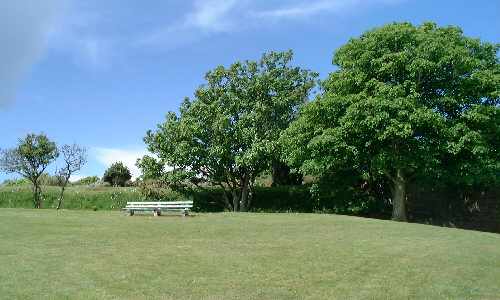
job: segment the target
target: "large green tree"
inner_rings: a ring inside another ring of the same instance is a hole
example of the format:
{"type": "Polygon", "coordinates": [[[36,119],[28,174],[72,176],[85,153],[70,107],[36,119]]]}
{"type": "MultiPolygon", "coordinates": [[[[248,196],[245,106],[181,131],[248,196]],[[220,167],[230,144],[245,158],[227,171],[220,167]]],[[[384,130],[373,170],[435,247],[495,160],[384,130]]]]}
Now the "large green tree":
{"type": "Polygon", "coordinates": [[[35,208],[42,208],[42,199],[41,195],[42,191],[40,181],[48,165],[56,159],[59,155],[57,147],[55,143],[49,140],[45,134],[28,134],[24,139],[20,139],[16,148],[1,151],[0,156],[0,169],[9,173],[16,173],[29,180],[33,186],[33,202],[35,208]]]}
{"type": "Polygon", "coordinates": [[[144,139],[149,151],[157,157],[145,157],[137,163],[147,177],[157,177],[161,174],[169,182],[189,181],[199,186],[206,184],[224,189],[224,198],[227,208],[236,211],[246,211],[250,205],[252,187],[255,179],[262,171],[270,168],[273,162],[280,159],[278,137],[296,116],[299,107],[307,101],[310,92],[314,86],[317,74],[300,68],[290,66],[293,54],[289,52],[271,52],[263,55],[259,61],[236,62],[227,68],[220,66],[205,74],[206,83],[195,91],[195,99],[185,99],[180,108],[180,114],[168,113],[166,121],[158,126],[156,131],[149,131],[144,139]],[[166,165],[174,169],[167,172],[166,165]]]}
{"type": "Polygon", "coordinates": [[[339,67],[323,84],[324,93],[304,108],[299,118],[281,138],[287,150],[286,156],[289,163],[299,166],[305,171],[322,177],[352,169],[368,178],[381,177],[388,181],[391,188],[394,220],[406,220],[406,197],[408,184],[418,178],[452,178],[456,181],[499,178],[499,136],[500,121],[499,104],[500,71],[497,53],[499,46],[464,36],[459,27],[439,27],[430,22],[417,27],[405,22],[384,26],[367,32],[360,37],[352,39],[335,53],[333,62],[339,67]]]}

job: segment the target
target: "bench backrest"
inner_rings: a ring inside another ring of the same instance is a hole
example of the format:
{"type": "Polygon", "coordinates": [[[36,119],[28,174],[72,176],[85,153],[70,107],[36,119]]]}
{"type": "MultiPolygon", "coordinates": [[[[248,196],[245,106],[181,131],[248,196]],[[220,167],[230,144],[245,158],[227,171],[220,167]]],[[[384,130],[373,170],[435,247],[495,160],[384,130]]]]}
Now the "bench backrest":
{"type": "Polygon", "coordinates": [[[180,208],[178,209],[187,208],[192,208],[193,206],[193,201],[169,201],[167,202],[127,202],[127,208],[130,207],[154,208],[180,208]]]}

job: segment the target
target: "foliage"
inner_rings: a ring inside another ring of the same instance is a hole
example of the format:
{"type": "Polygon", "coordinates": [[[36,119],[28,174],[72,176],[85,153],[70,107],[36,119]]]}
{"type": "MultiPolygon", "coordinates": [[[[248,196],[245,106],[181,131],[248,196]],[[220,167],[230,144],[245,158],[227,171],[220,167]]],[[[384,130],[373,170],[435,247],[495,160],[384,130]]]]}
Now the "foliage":
{"type": "Polygon", "coordinates": [[[45,134],[29,134],[23,139],[19,139],[17,147],[9,150],[3,150],[0,154],[0,169],[8,173],[17,173],[30,181],[33,185],[33,203],[35,208],[39,208],[42,206],[41,189],[39,180],[49,164],[55,160],[59,154],[55,143],[49,140],[45,134]]]}
{"type": "Polygon", "coordinates": [[[7,179],[3,181],[2,185],[7,186],[25,185],[30,184],[30,182],[28,179],[24,178],[19,178],[15,179],[7,179]]]}
{"type": "Polygon", "coordinates": [[[49,173],[45,172],[39,178],[40,185],[45,186],[56,186],[59,184],[59,180],[57,176],[55,175],[50,175],[49,173]]]}
{"type": "Polygon", "coordinates": [[[125,186],[126,182],[131,179],[131,175],[130,171],[127,166],[126,166],[121,162],[115,162],[106,170],[103,177],[103,182],[107,182],[113,186],[125,186]]]}
{"type": "Polygon", "coordinates": [[[387,181],[392,192],[393,218],[397,220],[406,220],[406,188],[409,183],[423,177],[444,180],[448,178],[458,181],[497,180],[500,168],[499,145],[500,115],[498,106],[500,97],[500,69],[497,55],[498,45],[483,43],[476,39],[465,37],[458,27],[439,27],[430,22],[417,27],[405,22],[384,26],[367,32],[359,38],[352,39],[335,53],[334,62],[338,67],[322,85],[324,92],[317,100],[310,103],[303,109],[298,120],[281,136],[287,161],[307,173],[325,178],[352,171],[357,173],[368,185],[387,181]]]}
{"type": "Polygon", "coordinates": [[[163,183],[162,181],[158,180],[148,179],[150,180],[142,180],[137,182],[138,189],[143,199],[151,201],[183,201],[186,197],[181,193],[177,191],[174,191],[163,183]]]}
{"type": "Polygon", "coordinates": [[[139,159],[138,159],[136,164],[142,171],[141,179],[146,180],[151,180],[155,181],[160,180],[164,175],[165,169],[165,165],[158,160],[147,155],[139,159]]]}
{"type": "Polygon", "coordinates": [[[310,188],[311,196],[321,210],[341,214],[356,215],[383,218],[390,216],[389,205],[390,193],[387,193],[387,182],[382,180],[378,181],[373,181],[363,177],[361,174],[351,169],[328,174],[330,176],[323,176],[317,181],[312,184],[310,188]]]}
{"type": "Polygon", "coordinates": [[[72,183],[74,185],[89,185],[99,183],[100,179],[98,176],[89,176],[82,178],[72,183]]]}
{"type": "Polygon", "coordinates": [[[256,176],[270,167],[272,162],[279,158],[279,147],[278,138],[280,134],[296,116],[297,109],[307,100],[317,74],[289,65],[292,59],[292,51],[279,53],[271,52],[263,55],[259,62],[249,61],[233,63],[229,68],[220,66],[207,73],[205,77],[207,82],[196,91],[194,99],[185,99],[180,108],[180,116],[170,111],[164,123],[159,125],[156,131],[148,131],[145,141],[150,152],[156,155],[157,159],[146,156],[137,163],[146,178],[160,178],[169,184],[185,186],[194,185],[201,187],[206,184],[222,188],[226,207],[234,211],[247,210],[250,205],[252,189],[256,176]],[[165,166],[174,168],[170,171],[166,171],[165,166]]]}

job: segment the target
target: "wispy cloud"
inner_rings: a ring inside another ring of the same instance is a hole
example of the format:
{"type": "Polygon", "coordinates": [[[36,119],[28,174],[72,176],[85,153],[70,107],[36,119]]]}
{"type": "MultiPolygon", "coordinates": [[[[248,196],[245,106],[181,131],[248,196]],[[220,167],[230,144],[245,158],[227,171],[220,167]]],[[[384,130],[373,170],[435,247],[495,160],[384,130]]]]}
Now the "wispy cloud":
{"type": "Polygon", "coordinates": [[[285,5],[281,7],[254,12],[254,16],[261,18],[286,19],[296,19],[314,16],[314,15],[330,13],[341,12],[349,10],[366,8],[374,4],[396,4],[404,0],[317,0],[315,1],[300,1],[285,5]]]}
{"type": "Polygon", "coordinates": [[[161,44],[174,47],[178,45],[186,44],[194,41],[201,37],[216,33],[229,32],[234,30],[236,25],[235,15],[237,15],[248,1],[242,0],[198,0],[194,1],[192,10],[185,14],[182,18],[155,30],[138,40],[140,45],[155,44],[161,44]]]}
{"type": "Polygon", "coordinates": [[[0,1],[0,107],[4,105],[8,102],[14,100],[17,88],[20,82],[25,75],[43,54],[47,44],[49,34],[53,28],[62,4],[60,0],[33,1],[29,0],[17,0],[15,1],[0,1]]]}
{"type": "Polygon", "coordinates": [[[280,20],[296,21],[322,14],[340,13],[369,7],[376,4],[383,5],[398,3],[406,0],[311,0],[283,1],[281,5],[266,4],[257,6],[258,2],[246,0],[196,0],[191,11],[188,12],[178,20],[156,29],[140,39],[139,44],[172,47],[181,46],[211,35],[238,31],[270,25],[267,21],[280,20]]]}
{"type": "Polygon", "coordinates": [[[237,7],[238,1],[234,0],[207,0],[201,1],[199,0],[195,2],[194,11],[188,14],[183,22],[182,27],[193,28],[197,28],[205,31],[220,32],[231,30],[233,20],[227,16],[237,7]]]}
{"type": "Polygon", "coordinates": [[[95,7],[90,8],[82,6],[82,2],[72,2],[67,7],[57,29],[52,32],[50,36],[50,49],[57,52],[63,53],[76,64],[84,68],[95,69],[103,69],[109,66],[111,62],[111,54],[113,51],[114,36],[104,36],[102,32],[106,31],[108,23],[104,22],[105,18],[95,7]]]}
{"type": "Polygon", "coordinates": [[[90,152],[93,157],[106,168],[112,165],[113,163],[121,161],[128,167],[131,172],[133,179],[137,178],[141,173],[135,164],[138,158],[140,158],[147,154],[147,150],[137,149],[125,149],[111,148],[93,147],[90,152]]]}
{"type": "Polygon", "coordinates": [[[311,1],[295,3],[287,6],[278,8],[259,11],[254,13],[255,17],[274,18],[293,18],[306,17],[314,15],[321,13],[325,13],[341,9],[353,4],[359,1],[344,1],[326,0],[321,1],[311,1]]]}

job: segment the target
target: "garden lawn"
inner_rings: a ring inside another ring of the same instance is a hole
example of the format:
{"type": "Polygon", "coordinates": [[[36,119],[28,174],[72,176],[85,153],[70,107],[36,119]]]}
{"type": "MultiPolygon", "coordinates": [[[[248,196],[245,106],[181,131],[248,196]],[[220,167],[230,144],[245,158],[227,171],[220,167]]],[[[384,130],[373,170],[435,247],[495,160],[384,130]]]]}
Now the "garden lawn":
{"type": "Polygon", "coordinates": [[[157,297],[163,299],[455,299],[500,299],[500,235],[496,234],[343,216],[311,214],[252,214],[240,213],[198,214],[192,217],[137,215],[131,218],[117,211],[86,211],[14,209],[0,209],[0,299],[148,299],[157,297]]]}

